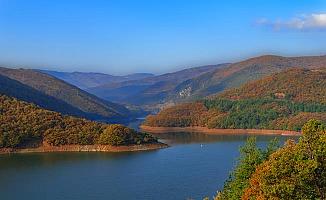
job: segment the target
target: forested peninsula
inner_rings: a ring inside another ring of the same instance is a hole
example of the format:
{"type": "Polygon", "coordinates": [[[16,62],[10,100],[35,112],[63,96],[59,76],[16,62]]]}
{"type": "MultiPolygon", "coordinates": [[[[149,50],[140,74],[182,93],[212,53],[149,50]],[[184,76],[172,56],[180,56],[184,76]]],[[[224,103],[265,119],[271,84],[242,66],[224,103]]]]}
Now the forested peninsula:
{"type": "Polygon", "coordinates": [[[149,134],[138,132],[122,125],[101,123],[79,118],[63,115],[59,113],[43,109],[33,104],[21,101],[4,95],[0,95],[0,153],[21,152],[41,152],[64,151],[108,151],[112,152],[125,151],[132,151],[152,149],[163,148],[168,146],[157,141],[157,139],[149,134]]]}

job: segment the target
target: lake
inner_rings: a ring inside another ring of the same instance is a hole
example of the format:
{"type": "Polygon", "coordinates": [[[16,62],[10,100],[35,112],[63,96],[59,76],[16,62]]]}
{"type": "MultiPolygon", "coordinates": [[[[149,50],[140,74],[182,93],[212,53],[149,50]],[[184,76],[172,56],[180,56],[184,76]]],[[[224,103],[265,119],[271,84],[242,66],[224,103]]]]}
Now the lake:
{"type": "MultiPolygon", "coordinates": [[[[239,154],[239,146],[243,145],[248,136],[209,135],[194,133],[181,133],[177,134],[163,134],[159,135],[162,141],[172,146],[165,149],[143,152],[123,153],[45,153],[0,155],[0,198],[6,200],[26,199],[41,200],[58,200],[111,199],[142,200],[153,199],[164,200],[187,199],[201,199],[206,195],[213,196],[223,185],[239,154]]],[[[259,146],[264,146],[271,139],[276,136],[257,136],[259,146]]],[[[281,137],[282,142],[287,138],[281,137]]]]}

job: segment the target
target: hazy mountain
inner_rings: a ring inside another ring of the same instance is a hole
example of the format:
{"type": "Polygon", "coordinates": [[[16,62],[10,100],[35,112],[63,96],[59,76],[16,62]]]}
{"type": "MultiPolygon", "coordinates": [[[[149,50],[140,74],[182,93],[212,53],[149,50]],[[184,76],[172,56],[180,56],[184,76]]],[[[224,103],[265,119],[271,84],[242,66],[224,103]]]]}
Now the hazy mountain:
{"type": "Polygon", "coordinates": [[[197,67],[179,71],[174,73],[170,73],[138,80],[106,84],[87,89],[87,91],[107,100],[143,106],[159,107],[172,104],[179,102],[190,101],[218,93],[227,89],[237,87],[248,81],[258,79],[264,76],[290,68],[295,67],[301,67],[309,69],[314,68],[318,68],[326,65],[326,56],[281,57],[280,56],[266,55],[231,64],[226,64],[197,67]]]}
{"type": "Polygon", "coordinates": [[[169,94],[169,99],[175,101],[184,101],[201,98],[210,95],[224,91],[225,89],[237,87],[246,82],[251,80],[255,80],[264,76],[292,67],[300,67],[309,69],[318,68],[326,66],[326,56],[317,56],[295,57],[291,57],[271,56],[267,55],[267,56],[256,57],[240,62],[232,64],[228,67],[218,69],[210,73],[206,73],[202,75],[186,81],[178,85],[173,92],[169,94]]]}
{"type": "Polygon", "coordinates": [[[117,83],[126,81],[137,80],[146,78],[154,76],[153,74],[147,73],[137,73],[124,76],[115,76],[107,74],[100,73],[96,73],[74,72],[63,72],[44,70],[38,70],[40,71],[55,77],[83,89],[94,87],[105,84],[112,83],[117,83]]]}
{"type": "Polygon", "coordinates": [[[228,66],[228,64],[221,64],[219,65],[213,65],[190,68],[175,72],[146,78],[132,81],[126,81],[118,83],[111,83],[87,89],[87,91],[107,100],[139,105],[164,103],[165,97],[166,99],[168,93],[174,90],[175,86],[184,81],[201,75],[215,70],[221,68],[228,66]]]}
{"type": "MultiPolygon", "coordinates": [[[[38,91],[43,94],[51,97],[64,103],[69,105],[69,106],[88,114],[88,116],[94,116],[105,119],[116,118],[124,117],[129,115],[130,111],[123,106],[118,104],[113,103],[99,98],[63,81],[49,75],[42,73],[38,71],[27,69],[16,69],[0,68],[0,74],[9,78],[17,81],[29,87],[29,91],[31,88],[38,91]]],[[[29,102],[37,103],[38,104],[36,100],[29,100],[29,102]]],[[[28,93],[25,91],[26,86],[21,92],[28,93]]],[[[53,110],[57,105],[51,105],[53,110]]],[[[55,110],[59,112],[63,110],[55,109],[55,110]]],[[[33,98],[37,98],[37,95],[34,95],[33,98]]],[[[52,100],[53,103],[57,103],[53,99],[52,100]]],[[[25,101],[27,97],[24,97],[25,101]]],[[[50,104],[52,102],[47,102],[50,104]]],[[[19,86],[22,88],[22,85],[19,86]]],[[[23,99],[22,97],[19,98],[23,99]]]]}

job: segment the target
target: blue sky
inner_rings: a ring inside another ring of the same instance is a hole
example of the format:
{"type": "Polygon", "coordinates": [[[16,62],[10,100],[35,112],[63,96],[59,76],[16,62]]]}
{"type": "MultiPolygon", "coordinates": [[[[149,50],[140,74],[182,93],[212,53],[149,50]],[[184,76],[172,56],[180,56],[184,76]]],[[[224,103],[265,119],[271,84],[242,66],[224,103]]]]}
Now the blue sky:
{"type": "Polygon", "coordinates": [[[317,55],[326,54],[326,1],[312,0],[202,0],[102,0],[0,0],[0,61],[1,65],[69,71],[90,71],[117,74],[123,74],[137,72],[150,72],[159,74],[193,66],[237,61],[252,56],[267,54],[275,54],[288,56],[305,55],[317,55]]]}

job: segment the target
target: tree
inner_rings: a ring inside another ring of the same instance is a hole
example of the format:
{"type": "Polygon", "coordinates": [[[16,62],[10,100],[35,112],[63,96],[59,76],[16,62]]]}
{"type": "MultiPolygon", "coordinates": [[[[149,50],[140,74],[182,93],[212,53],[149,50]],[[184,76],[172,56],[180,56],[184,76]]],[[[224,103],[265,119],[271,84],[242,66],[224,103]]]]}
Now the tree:
{"type": "Polygon", "coordinates": [[[244,189],[249,186],[249,179],[253,172],[255,172],[256,167],[269,157],[268,156],[276,150],[279,143],[277,139],[272,140],[268,145],[266,149],[261,149],[256,146],[256,137],[249,137],[246,143],[240,150],[241,155],[237,165],[233,172],[230,175],[229,179],[227,180],[223,189],[215,198],[217,200],[221,200],[228,199],[226,200],[235,199],[240,199],[243,194],[244,189]]]}
{"type": "Polygon", "coordinates": [[[99,141],[100,144],[107,145],[120,145],[125,144],[132,139],[132,135],[134,134],[132,129],[123,126],[121,125],[116,124],[112,125],[109,125],[100,136],[99,141]]]}
{"type": "Polygon", "coordinates": [[[250,179],[250,183],[245,190],[242,199],[326,199],[326,137],[325,126],[320,121],[314,120],[310,120],[302,127],[303,135],[298,144],[293,141],[288,141],[286,145],[271,155],[269,159],[257,167],[250,179]]]}

